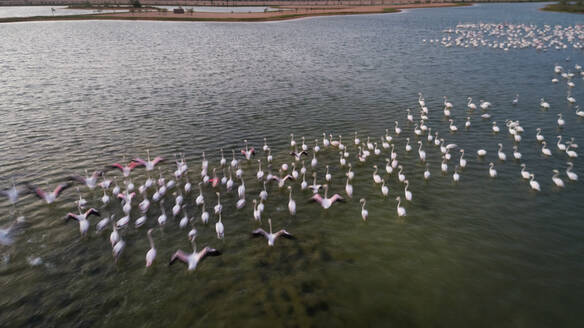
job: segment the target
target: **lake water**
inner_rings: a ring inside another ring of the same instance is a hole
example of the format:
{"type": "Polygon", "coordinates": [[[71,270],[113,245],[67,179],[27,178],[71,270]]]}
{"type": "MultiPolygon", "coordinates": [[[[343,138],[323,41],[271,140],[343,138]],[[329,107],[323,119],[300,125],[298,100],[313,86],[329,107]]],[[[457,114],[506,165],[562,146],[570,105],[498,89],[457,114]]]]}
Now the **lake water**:
{"type": "MultiPolygon", "coordinates": [[[[290,162],[289,133],[306,137],[309,145],[324,132],[343,135],[355,173],[353,199],[324,211],[308,200],[312,194],[293,184],[298,213],[292,218],[287,211],[288,193],[272,184],[263,219],[272,218],[275,231],[283,227],[296,236],[297,240],[278,239],[271,249],[264,239],[250,239],[250,232],[259,226],[253,221],[251,203],[262,187],[255,178],[256,161],[242,161],[249,205],[238,211],[235,207],[237,195],[221,186],[225,240],[216,239],[213,218],[208,226],[196,221],[199,248],[209,244],[223,254],[206,260],[192,273],[182,265],[165,265],[176,248],[191,249],[184,230],[171,217],[164,228],[153,231],[159,256],[151,269],[144,269],[147,227],[157,227],[158,205],[152,204],[146,226],[121,231],[127,245],[117,265],[113,261],[108,231],[96,236],[94,217],[87,237],[80,238],[78,224],[62,220],[79,196],[73,187],[50,206],[27,194],[17,204],[17,211],[27,219],[15,233],[13,246],[2,246],[0,322],[8,326],[144,326],[384,326],[503,326],[526,327],[577,326],[583,321],[584,269],[582,157],[572,160],[581,181],[569,183],[565,175],[567,156],[555,149],[556,134],[584,145],[584,123],[566,101],[566,82],[551,84],[555,62],[571,69],[584,61],[581,50],[537,52],[533,49],[446,48],[427,45],[421,40],[442,37],[441,31],[462,22],[581,25],[583,16],[537,11],[543,4],[493,4],[459,8],[411,10],[398,14],[323,17],[272,23],[207,23],[94,21],[0,24],[0,178],[6,187],[11,180],[54,186],[68,175],[85,173],[127,157],[144,156],[147,149],[170,160],[161,167],[168,180],[174,169],[174,153],[184,151],[189,165],[189,180],[198,183],[202,151],[206,152],[210,168],[218,166],[220,146],[230,162],[232,149],[241,149],[244,137],[259,150],[257,157],[264,159],[263,138],[267,136],[276,164],[290,162]],[[423,92],[430,111],[428,125],[442,137],[466,150],[468,164],[457,185],[450,178],[459,153],[455,150],[446,177],[440,174],[440,150],[424,143],[432,176],[426,184],[416,150],[404,152],[405,138],[416,139],[406,119],[406,107],[418,117],[417,92],[423,92]],[[405,204],[407,217],[397,218],[395,197],[404,194],[395,174],[382,176],[389,182],[390,196],[385,200],[371,178],[374,163],[384,169],[388,150],[359,164],[351,136],[357,130],[361,139],[377,140],[398,120],[404,132],[393,140],[414,200],[405,204]],[[528,170],[534,173],[543,190],[534,193],[520,176],[520,164],[510,159],[513,142],[503,125],[506,119],[519,120],[525,131],[519,147],[528,170]],[[464,131],[467,96],[492,102],[491,120],[480,120],[480,109],[471,114],[472,129],[464,131]],[[451,135],[442,112],[442,96],[448,96],[459,132],[451,135]],[[554,155],[542,158],[534,135],[540,126],[554,155]],[[559,169],[567,186],[563,191],[552,186],[552,169],[559,169]],[[367,198],[368,222],[361,220],[359,198],[367,198]],[[496,159],[497,143],[502,143],[509,159],[504,163],[496,159]],[[488,178],[488,162],[494,161],[499,177],[488,178]],[[563,113],[567,125],[560,131],[556,126],[557,113],[563,113]],[[538,100],[543,97],[552,105],[550,111],[541,111],[538,100]],[[493,119],[503,128],[497,136],[490,131],[493,119]],[[490,152],[484,160],[475,155],[480,147],[490,152]],[[510,103],[517,92],[521,96],[516,108],[510,103]]],[[[329,149],[319,152],[318,179],[324,183],[324,164],[329,164],[333,178],[330,191],[344,195],[345,169],[338,166],[338,153],[329,149]]],[[[5,227],[14,219],[9,202],[3,197],[0,201],[0,226],[5,227]]],[[[100,207],[101,190],[80,189],[91,206],[100,207]]],[[[195,190],[186,196],[188,214],[199,217],[202,211],[194,206],[195,190]]],[[[580,102],[584,100],[583,80],[577,77],[571,94],[580,102]]],[[[217,203],[210,185],[203,188],[208,210],[217,203]]],[[[121,206],[116,202],[100,211],[121,217],[121,206]]],[[[145,181],[143,168],[133,174],[137,186],[145,181]]],[[[175,201],[167,195],[167,214],[175,201]]]]}

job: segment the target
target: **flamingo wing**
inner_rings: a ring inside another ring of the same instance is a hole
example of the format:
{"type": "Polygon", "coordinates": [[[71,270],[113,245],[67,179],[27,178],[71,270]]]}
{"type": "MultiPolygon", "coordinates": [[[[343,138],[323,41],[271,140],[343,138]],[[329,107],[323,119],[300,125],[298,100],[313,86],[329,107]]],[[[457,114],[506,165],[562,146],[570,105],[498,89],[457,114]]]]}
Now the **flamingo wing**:
{"type": "Polygon", "coordinates": [[[289,239],[296,239],[293,235],[286,231],[286,230],[283,229],[279,231],[275,234],[276,236],[276,238],[281,237],[283,237],[289,239]]]}
{"type": "Polygon", "coordinates": [[[287,175],[282,179],[285,181],[288,179],[295,180],[293,176],[289,175],[287,175]]]}
{"type": "Polygon", "coordinates": [[[339,201],[343,202],[346,200],[343,197],[338,194],[334,194],[331,198],[331,202],[339,201]]]}
{"type": "MultiPolygon", "coordinates": [[[[40,188],[30,184],[27,184],[27,187],[33,192],[41,199],[45,199],[46,193],[40,188]]],[[[2,190],[2,194],[7,195],[7,192],[3,191],[2,190]]]]}
{"type": "Polygon", "coordinates": [[[201,252],[199,256],[200,256],[200,260],[198,261],[202,262],[207,256],[217,256],[221,255],[221,252],[213,248],[206,246],[201,252]]]}
{"type": "Polygon", "coordinates": [[[174,262],[178,260],[184,263],[188,263],[188,260],[189,254],[186,253],[179,249],[173,254],[169,262],[169,266],[173,264],[174,262]]]}
{"type": "Polygon", "coordinates": [[[131,162],[126,166],[131,170],[132,170],[138,166],[140,165],[136,162],[131,162]]]}
{"type": "Polygon", "coordinates": [[[163,158],[159,156],[158,156],[152,161],[153,165],[159,164],[157,163],[164,161],[164,158],[163,158]]]}
{"type": "Polygon", "coordinates": [[[253,155],[255,154],[255,149],[256,148],[252,147],[249,149],[249,153],[253,155]]]}
{"type": "Polygon", "coordinates": [[[86,211],[85,216],[87,219],[90,215],[94,214],[92,215],[100,216],[100,214],[96,209],[92,208],[90,208],[90,209],[86,211]]]}
{"type": "MultiPolygon", "coordinates": [[[[108,168],[113,169],[120,169],[118,170],[123,171],[123,167],[122,165],[118,163],[116,163],[109,165],[108,168]]],[[[134,163],[136,162],[131,162],[134,163]]]]}
{"type": "Polygon", "coordinates": [[[147,162],[144,160],[140,158],[136,158],[131,161],[137,163],[137,166],[146,166],[147,162]]]}
{"type": "Polygon", "coordinates": [[[78,221],[79,219],[78,215],[73,213],[69,212],[65,218],[67,220],[72,219],[78,221]]]}
{"type": "Polygon", "coordinates": [[[320,205],[322,202],[323,198],[320,194],[316,194],[311,197],[311,201],[315,201],[319,203],[320,205]]]}
{"type": "Polygon", "coordinates": [[[252,236],[254,237],[263,236],[267,238],[268,238],[268,233],[264,230],[261,228],[255,229],[257,230],[252,231],[252,236]]]}
{"type": "Polygon", "coordinates": [[[86,178],[76,175],[78,176],[69,176],[67,179],[71,181],[75,181],[80,183],[82,184],[86,184],[86,178]]]}
{"type": "Polygon", "coordinates": [[[59,184],[54,190],[53,192],[55,196],[59,196],[61,192],[62,192],[66,189],[70,187],[72,185],[69,183],[62,183],[64,184],[59,184]]]}

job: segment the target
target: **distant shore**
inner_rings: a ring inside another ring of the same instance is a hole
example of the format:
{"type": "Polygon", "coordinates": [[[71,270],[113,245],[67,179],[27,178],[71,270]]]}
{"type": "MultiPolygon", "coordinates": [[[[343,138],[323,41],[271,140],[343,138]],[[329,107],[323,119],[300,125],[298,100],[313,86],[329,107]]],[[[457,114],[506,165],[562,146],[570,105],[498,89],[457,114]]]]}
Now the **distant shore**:
{"type": "Polygon", "coordinates": [[[176,14],[171,11],[162,11],[149,9],[137,10],[130,12],[88,14],[61,16],[10,17],[8,18],[0,18],[0,23],[44,21],[64,21],[87,20],[137,20],[160,21],[206,21],[229,22],[250,22],[273,21],[285,20],[316,16],[394,13],[404,9],[427,8],[434,8],[468,6],[472,4],[462,3],[428,3],[426,4],[416,4],[375,6],[350,6],[328,5],[320,4],[312,6],[305,5],[297,6],[279,6],[277,11],[255,12],[187,12],[180,14],[176,14]]]}
{"type": "Polygon", "coordinates": [[[540,9],[546,11],[560,12],[584,14],[584,5],[581,5],[576,3],[572,4],[568,4],[554,3],[555,4],[550,4],[540,9]]]}

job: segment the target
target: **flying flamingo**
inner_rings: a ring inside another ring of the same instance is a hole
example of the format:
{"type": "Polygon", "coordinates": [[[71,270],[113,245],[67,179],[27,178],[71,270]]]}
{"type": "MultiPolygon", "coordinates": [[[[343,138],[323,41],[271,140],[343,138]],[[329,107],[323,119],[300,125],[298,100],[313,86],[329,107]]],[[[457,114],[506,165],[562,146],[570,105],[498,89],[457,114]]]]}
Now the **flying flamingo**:
{"type": "Polygon", "coordinates": [[[188,271],[194,271],[199,263],[207,256],[217,256],[222,254],[217,250],[206,246],[199,252],[196,251],[196,245],[195,238],[193,238],[192,245],[193,249],[193,253],[187,253],[179,249],[173,254],[169,263],[170,266],[177,260],[182,262],[186,264],[188,271]]]}
{"type": "Polygon", "coordinates": [[[269,234],[264,230],[261,228],[259,228],[253,231],[252,234],[255,237],[260,236],[264,236],[268,241],[268,245],[270,246],[274,246],[275,241],[279,236],[290,239],[294,239],[294,237],[289,233],[286,230],[282,229],[275,233],[272,232],[272,228],[271,219],[272,218],[268,219],[270,230],[269,234]]]}
{"type": "Polygon", "coordinates": [[[327,209],[331,207],[334,202],[339,201],[343,201],[344,199],[343,197],[338,194],[334,194],[331,198],[327,197],[328,189],[328,184],[326,184],[322,187],[324,187],[324,197],[319,194],[315,194],[311,199],[312,201],[316,201],[317,202],[321,205],[323,209],[327,209]]]}
{"type": "Polygon", "coordinates": [[[145,167],[147,171],[152,171],[156,165],[160,162],[164,160],[163,158],[159,156],[154,158],[154,160],[151,160],[149,150],[147,150],[147,160],[144,160],[140,158],[135,158],[133,161],[138,163],[138,166],[143,166],[145,167]]]}
{"type": "Polygon", "coordinates": [[[248,149],[248,144],[247,140],[244,140],[245,146],[245,150],[243,150],[242,148],[241,153],[245,156],[246,160],[250,160],[253,155],[255,155],[255,150],[253,147],[249,148],[248,149]]]}
{"type": "Polygon", "coordinates": [[[108,166],[108,168],[113,169],[118,169],[122,172],[123,176],[127,178],[128,177],[130,176],[131,171],[139,165],[137,162],[130,162],[129,164],[125,165],[123,165],[119,163],[115,163],[111,165],[108,166]]]}
{"type": "Polygon", "coordinates": [[[86,219],[93,214],[93,215],[100,216],[99,212],[93,208],[88,209],[85,213],[81,213],[81,211],[79,208],[79,214],[68,213],[65,219],[67,220],[69,219],[73,219],[79,222],[80,229],[81,235],[85,236],[89,228],[89,221],[86,219]]]}
{"type": "Polygon", "coordinates": [[[71,184],[69,183],[62,183],[64,184],[60,184],[51,192],[46,192],[40,188],[30,184],[28,186],[29,189],[35,193],[35,195],[41,199],[45,200],[46,203],[49,204],[53,203],[56,199],[63,191],[71,186],[71,184]]]}
{"type": "Polygon", "coordinates": [[[98,177],[102,175],[102,171],[97,171],[93,172],[91,176],[89,176],[87,170],[85,170],[86,176],[84,177],[77,175],[68,177],[69,180],[76,181],[82,184],[87,186],[88,188],[92,190],[96,188],[97,184],[98,177]]]}

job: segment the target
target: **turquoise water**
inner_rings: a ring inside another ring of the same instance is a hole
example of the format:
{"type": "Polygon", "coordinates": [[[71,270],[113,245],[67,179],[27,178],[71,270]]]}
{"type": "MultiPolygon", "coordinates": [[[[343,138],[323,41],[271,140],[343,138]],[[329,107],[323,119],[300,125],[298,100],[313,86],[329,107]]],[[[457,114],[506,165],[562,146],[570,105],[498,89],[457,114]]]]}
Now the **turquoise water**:
{"type": "MultiPolygon", "coordinates": [[[[213,216],[208,226],[196,221],[198,248],[208,245],[220,250],[223,255],[205,260],[193,273],[180,264],[166,266],[175,249],[190,250],[186,230],[179,229],[177,219],[170,218],[163,229],[157,228],[158,205],[152,204],[146,226],[120,231],[127,245],[117,264],[113,262],[108,230],[97,236],[94,217],[87,237],[80,238],[78,225],[62,220],[79,196],[73,187],[50,206],[27,194],[17,204],[17,212],[27,219],[14,234],[14,245],[2,246],[0,320],[9,326],[284,326],[575,326],[582,321],[583,251],[582,182],[568,182],[564,172],[568,158],[554,147],[557,134],[584,144],[583,123],[566,100],[566,80],[552,85],[554,63],[569,68],[584,64],[581,50],[546,51],[449,48],[426,45],[421,40],[442,37],[441,31],[461,23],[581,24],[581,16],[537,11],[541,4],[492,4],[460,8],[411,10],[398,14],[326,17],[271,23],[179,23],[96,21],[1,24],[0,55],[0,178],[7,187],[10,180],[54,186],[68,175],[84,173],[127,158],[144,155],[147,149],[170,160],[160,167],[168,180],[176,168],[173,154],[184,151],[189,167],[190,182],[200,180],[201,153],[205,150],[210,168],[217,167],[221,146],[229,163],[232,149],[243,148],[243,138],[260,150],[266,136],[274,157],[274,175],[280,163],[290,163],[289,133],[294,133],[296,141],[322,139],[322,132],[343,135],[355,173],[353,198],[326,211],[307,201],[312,194],[293,183],[297,212],[292,218],[287,211],[288,193],[270,185],[263,220],[271,216],[275,230],[286,228],[297,240],[278,239],[274,248],[268,248],[264,239],[251,239],[250,232],[259,226],[253,220],[251,202],[262,188],[255,178],[258,163],[242,161],[248,205],[242,210],[235,209],[236,193],[221,188],[226,239],[216,239],[213,216]],[[427,183],[416,150],[405,153],[406,136],[415,141],[414,126],[406,121],[406,107],[419,119],[417,92],[423,92],[430,112],[427,124],[442,137],[466,150],[467,165],[458,184],[451,183],[458,152],[453,152],[447,176],[440,173],[441,152],[423,138],[432,177],[427,183]],[[405,196],[395,173],[389,177],[383,170],[388,151],[359,164],[351,137],[356,130],[363,142],[369,136],[377,142],[387,128],[391,133],[396,119],[404,131],[392,140],[413,194],[413,202],[406,202],[407,217],[397,217],[395,196],[405,196]],[[520,176],[520,163],[511,160],[513,140],[503,126],[506,119],[519,120],[525,131],[519,147],[528,170],[534,173],[543,190],[536,194],[520,176]],[[490,120],[480,120],[481,111],[466,113],[467,96],[492,102],[490,120]],[[152,268],[144,269],[148,227],[153,227],[158,256],[152,268]],[[451,135],[441,109],[444,95],[455,105],[451,113],[460,131],[451,135]],[[375,163],[390,186],[390,196],[384,199],[371,177],[375,163]],[[544,159],[534,135],[541,127],[553,156],[544,159]],[[551,169],[559,169],[567,188],[561,190],[553,186],[551,169]],[[367,198],[368,222],[361,219],[359,198],[367,198]],[[496,158],[497,143],[502,143],[508,159],[503,163],[496,158]],[[488,163],[493,161],[499,174],[495,180],[488,177],[488,163]],[[543,97],[552,105],[548,111],[541,111],[538,100],[543,97]],[[559,131],[556,113],[563,113],[567,125],[559,131]],[[503,129],[495,136],[491,131],[492,119],[503,129]],[[489,151],[483,160],[475,155],[480,147],[489,151]],[[465,118],[471,116],[472,128],[463,129],[465,118]],[[517,92],[520,96],[517,107],[510,104],[517,92]]],[[[330,191],[344,194],[346,168],[340,168],[338,152],[324,148],[318,156],[318,180],[323,183],[326,163],[333,175],[330,191]]],[[[5,227],[14,219],[9,201],[0,199],[0,226],[5,227]]],[[[91,206],[100,207],[101,190],[80,189],[91,206]]],[[[189,215],[199,217],[202,211],[195,206],[196,187],[185,199],[189,215]]],[[[584,100],[581,78],[574,78],[573,97],[584,100]]],[[[210,185],[204,191],[208,211],[217,201],[210,185]]],[[[121,217],[121,205],[117,202],[99,211],[121,217]]],[[[146,180],[143,168],[132,173],[136,187],[146,180]]],[[[583,177],[581,158],[575,158],[574,171],[583,177]]],[[[171,195],[166,198],[167,215],[174,202],[171,195]]],[[[140,215],[134,208],[132,222],[140,215]]]]}

